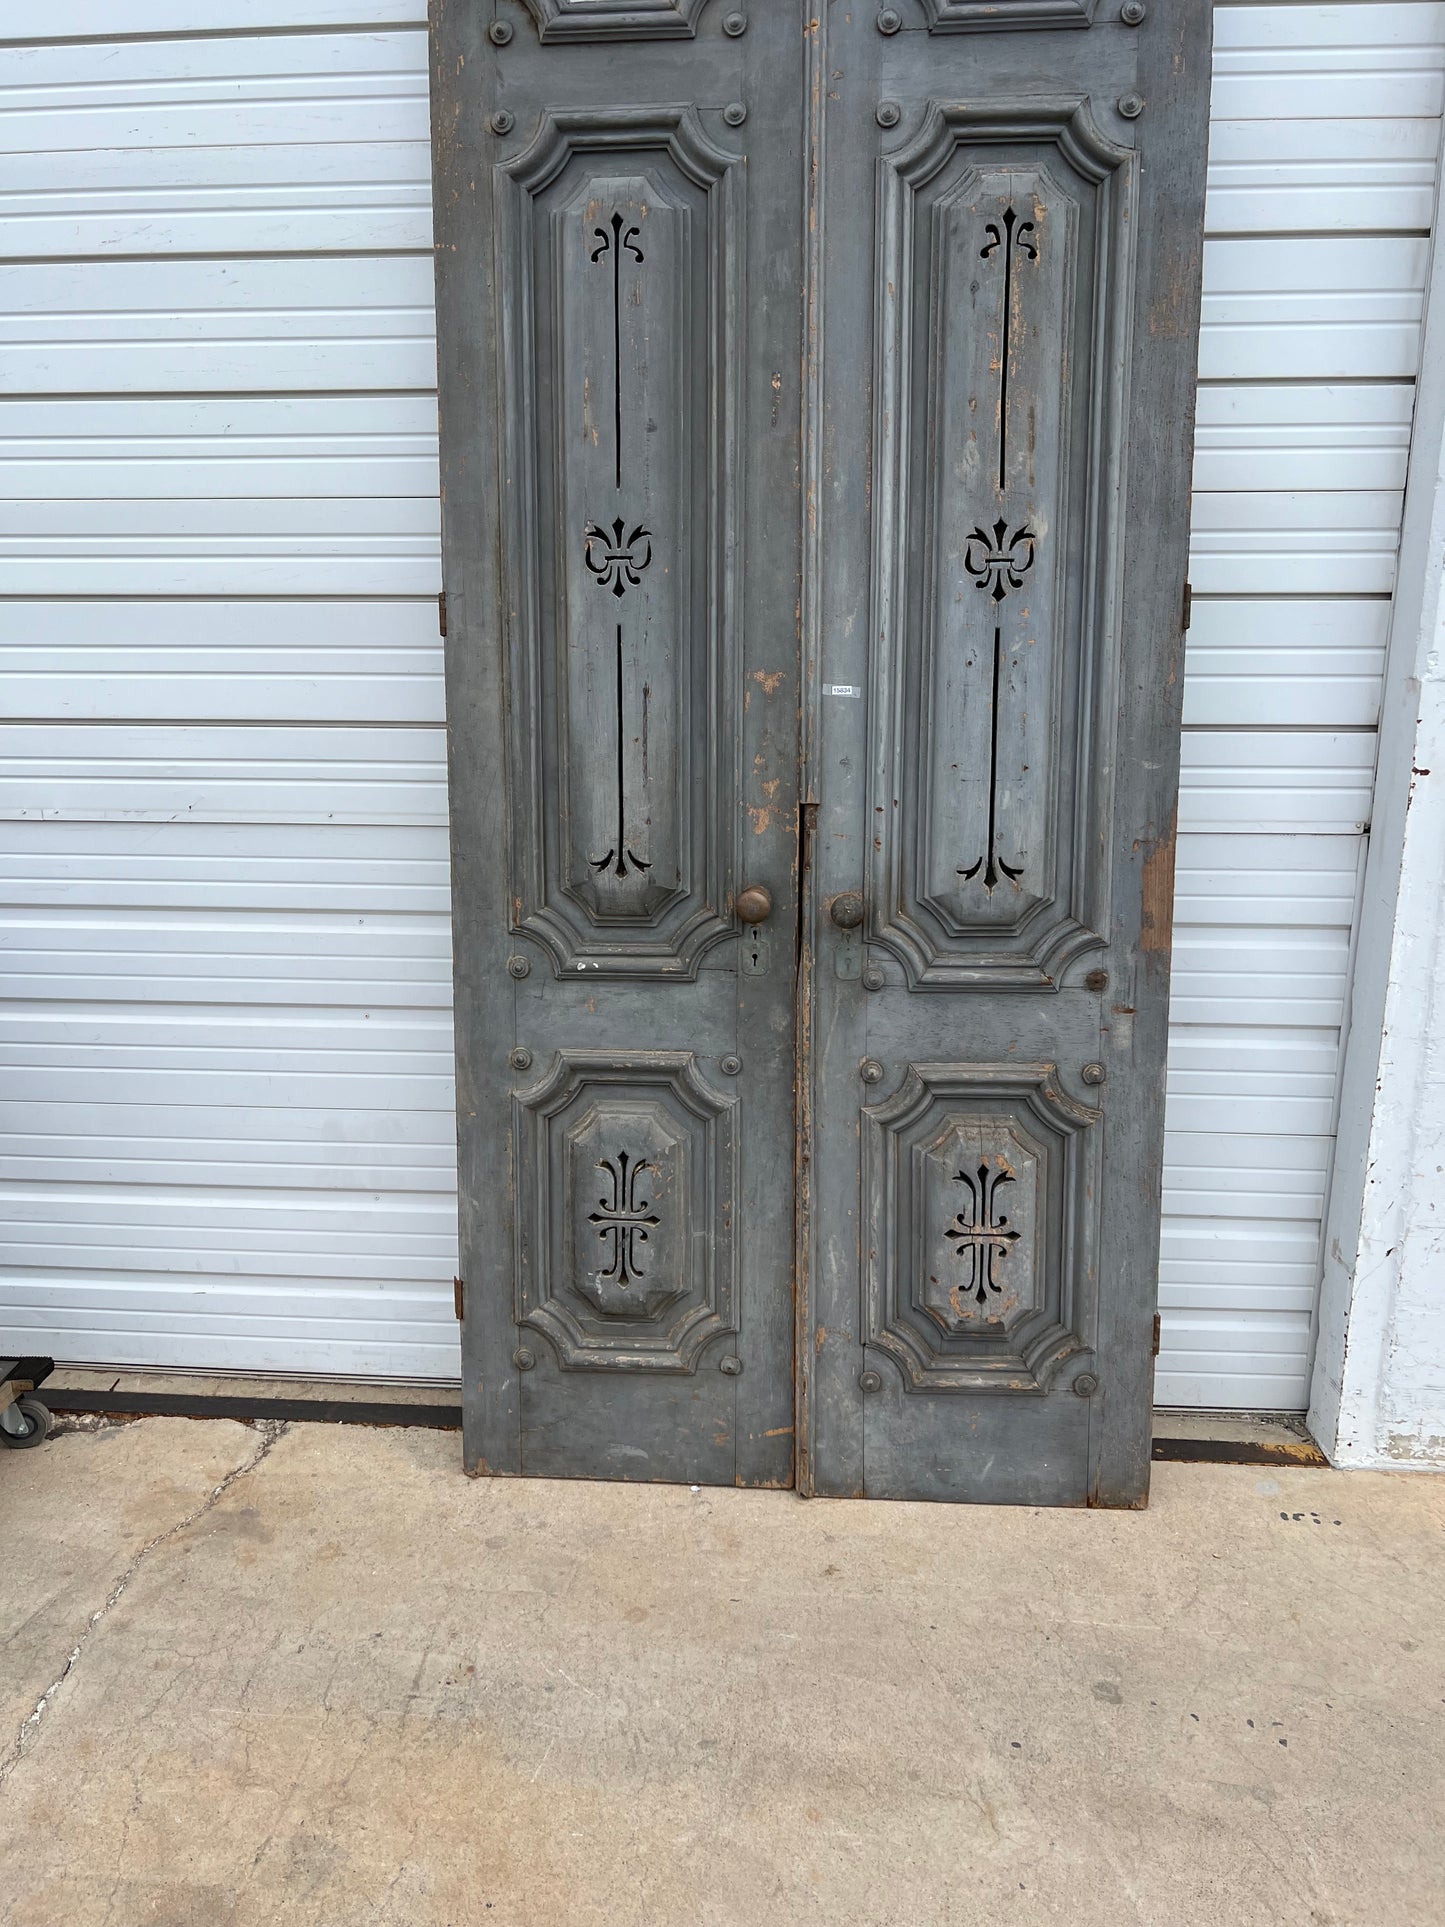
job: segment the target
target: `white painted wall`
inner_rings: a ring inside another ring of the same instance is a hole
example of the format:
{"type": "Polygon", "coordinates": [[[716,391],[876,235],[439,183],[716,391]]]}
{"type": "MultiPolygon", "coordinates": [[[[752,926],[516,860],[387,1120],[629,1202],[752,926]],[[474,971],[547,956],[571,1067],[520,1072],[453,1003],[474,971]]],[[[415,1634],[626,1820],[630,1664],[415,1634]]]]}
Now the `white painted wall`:
{"type": "MultiPolygon", "coordinates": [[[[14,0],[0,15],[0,476],[0,680],[0,889],[8,978],[0,1019],[0,1307],[31,1344],[64,1357],[285,1371],[450,1376],[456,1372],[449,950],[440,659],[424,6],[416,0],[14,0]]],[[[1181,1404],[1303,1406],[1339,1066],[1428,258],[1445,36],[1440,0],[1219,7],[1179,865],[1159,1396],[1181,1404]]]]}
{"type": "Polygon", "coordinates": [[[1311,1426],[1338,1464],[1445,1468],[1445,249],[1436,248],[1392,640],[1381,759],[1346,1071],[1347,1121],[1340,1136],[1321,1308],[1321,1334],[1311,1409],[1311,1426]]]}

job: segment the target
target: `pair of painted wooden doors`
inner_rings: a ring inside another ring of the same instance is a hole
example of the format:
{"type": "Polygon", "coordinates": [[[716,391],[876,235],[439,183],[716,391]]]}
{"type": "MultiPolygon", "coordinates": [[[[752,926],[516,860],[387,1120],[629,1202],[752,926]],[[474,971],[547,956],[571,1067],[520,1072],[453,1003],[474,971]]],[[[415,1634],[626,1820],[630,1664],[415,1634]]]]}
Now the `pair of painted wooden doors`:
{"type": "Polygon", "coordinates": [[[434,122],[454,873],[466,1467],[472,1471],[799,1487],[815,1493],[1135,1506],[1147,1493],[1172,867],[1208,69],[1206,0],[807,0],[434,0],[434,122]]]}

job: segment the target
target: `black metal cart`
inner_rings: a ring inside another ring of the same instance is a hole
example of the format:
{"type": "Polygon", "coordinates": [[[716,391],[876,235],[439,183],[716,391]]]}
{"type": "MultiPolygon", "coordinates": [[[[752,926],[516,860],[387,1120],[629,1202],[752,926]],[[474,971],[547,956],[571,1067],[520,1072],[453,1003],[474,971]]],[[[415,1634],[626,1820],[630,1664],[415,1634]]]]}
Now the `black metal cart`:
{"type": "Polygon", "coordinates": [[[44,1402],[34,1396],[35,1388],[44,1382],[54,1370],[54,1360],[41,1357],[7,1358],[0,1355],[0,1446],[21,1449],[39,1445],[50,1433],[52,1421],[50,1411],[44,1402]]]}

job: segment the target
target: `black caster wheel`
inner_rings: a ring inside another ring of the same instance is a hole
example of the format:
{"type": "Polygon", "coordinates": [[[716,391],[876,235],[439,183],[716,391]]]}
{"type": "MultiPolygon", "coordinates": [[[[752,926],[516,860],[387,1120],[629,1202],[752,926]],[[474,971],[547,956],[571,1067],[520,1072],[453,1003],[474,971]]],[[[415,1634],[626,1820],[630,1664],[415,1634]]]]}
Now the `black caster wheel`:
{"type": "Polygon", "coordinates": [[[17,1415],[24,1423],[24,1431],[11,1431],[0,1423],[0,1443],[11,1449],[26,1449],[40,1445],[51,1432],[52,1418],[48,1407],[38,1399],[27,1396],[16,1400],[7,1412],[12,1422],[17,1415]]]}

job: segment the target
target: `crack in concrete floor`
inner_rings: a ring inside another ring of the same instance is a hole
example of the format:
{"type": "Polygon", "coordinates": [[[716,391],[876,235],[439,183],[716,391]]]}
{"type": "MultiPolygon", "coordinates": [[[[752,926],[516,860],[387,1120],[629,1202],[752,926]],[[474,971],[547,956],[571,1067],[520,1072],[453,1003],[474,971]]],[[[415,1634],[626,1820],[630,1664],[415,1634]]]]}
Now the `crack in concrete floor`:
{"type": "Polygon", "coordinates": [[[61,1669],[42,1692],[0,1760],[0,1790],[25,1757],[54,1698],[74,1672],[93,1634],[118,1604],[136,1574],[153,1553],[179,1536],[211,1511],[239,1480],[256,1470],[290,1428],[289,1421],[258,1421],[255,1428],[261,1436],[256,1451],[230,1471],[190,1512],[145,1542],[131,1557],[97,1609],[91,1613],[61,1669]]]}
{"type": "Polygon", "coordinates": [[[158,1418],[18,1460],[13,1528],[47,1605],[42,1626],[20,1616],[0,1734],[20,1734],[24,1761],[0,1796],[0,1921],[28,1927],[105,1927],[147,1920],[175,1927],[472,1927],[777,1927],[1044,1927],[1067,1919],[1080,1927],[1420,1927],[1445,1920],[1437,1790],[1445,1780],[1440,1591],[1445,1582],[1445,1483],[1407,1474],[1159,1465],[1147,1514],[802,1502],[778,1494],[462,1477],[453,1439],[421,1429],[292,1424],[281,1450],[234,1427],[158,1418]]]}

